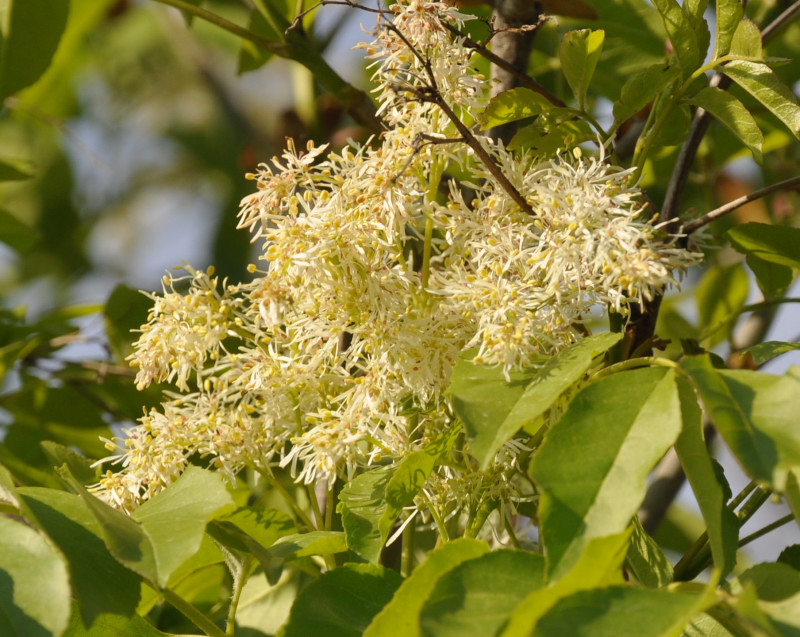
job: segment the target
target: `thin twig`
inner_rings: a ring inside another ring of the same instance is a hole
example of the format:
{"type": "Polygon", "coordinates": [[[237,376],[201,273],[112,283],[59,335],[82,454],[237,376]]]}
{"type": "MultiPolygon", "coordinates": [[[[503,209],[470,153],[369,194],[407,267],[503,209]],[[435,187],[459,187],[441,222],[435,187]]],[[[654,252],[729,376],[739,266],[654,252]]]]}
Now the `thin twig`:
{"type": "Polygon", "coordinates": [[[699,218],[687,223],[683,229],[686,234],[690,234],[732,211],[752,201],[759,199],[779,190],[787,190],[796,186],[800,188],[800,175],[771,185],[755,191],[731,201],[699,218]]]}

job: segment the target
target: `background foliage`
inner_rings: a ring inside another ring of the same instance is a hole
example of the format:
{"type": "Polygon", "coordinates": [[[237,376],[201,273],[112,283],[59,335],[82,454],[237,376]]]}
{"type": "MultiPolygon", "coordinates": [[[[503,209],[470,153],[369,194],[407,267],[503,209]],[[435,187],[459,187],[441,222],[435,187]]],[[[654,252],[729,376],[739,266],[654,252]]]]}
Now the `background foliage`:
{"type": "MultiPolygon", "coordinates": [[[[183,258],[240,281],[252,256],[247,236],[234,230],[239,201],[251,190],[241,175],[283,148],[286,136],[343,147],[348,137],[365,140],[376,124],[367,96],[330,67],[323,53],[357,86],[366,86],[365,73],[341,43],[369,15],[327,6],[305,16],[300,29],[286,30],[299,11],[294,2],[189,1],[182,14],[153,2],[110,0],[2,0],[0,34],[0,222],[2,307],[0,311],[0,414],[4,422],[0,452],[0,606],[0,633],[11,635],[146,635],[190,633],[253,635],[482,635],[573,634],[655,635],[796,634],[800,629],[800,561],[793,545],[775,561],[746,568],[737,547],[751,540],[738,529],[774,492],[799,512],[800,431],[795,413],[800,375],[795,367],[778,377],[755,370],[799,346],[794,338],[775,343],[770,332],[800,266],[797,185],[754,200],[703,228],[706,263],[658,310],[657,344],[678,367],[623,368],[583,389],[538,449],[529,472],[542,494],[538,509],[528,511],[541,530],[518,546],[490,550],[486,541],[465,536],[434,548],[433,535],[419,537],[417,569],[400,575],[390,550],[381,550],[411,485],[369,472],[342,490],[343,512],[361,522],[320,531],[304,527],[280,495],[245,474],[233,490],[209,472],[191,468],[178,482],[128,517],[99,502],[84,489],[98,478],[91,461],[106,455],[102,441],[159,400],[159,387],[138,393],[126,362],[133,330],[144,321],[151,302],[133,288],[156,289],[162,271],[183,258]],[[702,519],[687,520],[657,488],[644,493],[645,478],[672,446],[698,501],[702,519]],[[733,495],[719,466],[705,453],[712,422],[753,484],[733,495]],[[206,11],[249,30],[238,34],[208,23],[206,11]]],[[[587,122],[593,119],[614,135],[616,161],[641,168],[641,184],[662,215],[694,219],[756,189],[800,174],[800,109],[791,91],[800,79],[800,30],[795,5],[750,1],[741,15],[737,2],[697,2],[599,0],[544,8],[562,15],[539,26],[526,71],[561,107],[523,87],[497,97],[484,115],[484,126],[522,122],[510,147],[534,146],[547,153],[597,137],[587,122]],[[714,116],[680,187],[673,182],[699,106],[714,116]],[[717,86],[698,68],[731,52],[743,59],[730,62],[717,86]]],[[[454,376],[451,394],[480,461],[538,418],[608,350],[610,361],[627,359],[613,335],[600,335],[559,356],[522,386],[506,384],[496,371],[463,364],[454,376]]],[[[310,503],[285,475],[283,486],[303,509],[310,503]]],[[[491,9],[476,3],[469,9],[487,19],[491,9]]],[[[470,35],[485,40],[487,26],[476,25],[470,35]]]]}

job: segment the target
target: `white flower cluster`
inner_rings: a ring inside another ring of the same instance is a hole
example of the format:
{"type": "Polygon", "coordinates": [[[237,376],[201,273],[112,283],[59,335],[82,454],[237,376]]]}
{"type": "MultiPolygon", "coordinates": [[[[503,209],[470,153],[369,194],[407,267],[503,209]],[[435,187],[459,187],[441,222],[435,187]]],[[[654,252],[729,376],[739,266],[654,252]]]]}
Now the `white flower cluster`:
{"type": "MultiPolygon", "coordinates": [[[[629,303],[646,299],[673,282],[672,273],[693,263],[697,256],[672,247],[672,240],[643,219],[637,189],[627,186],[628,173],[598,160],[555,159],[542,164],[526,153],[512,154],[485,136],[475,139],[534,212],[524,211],[471,148],[431,95],[434,90],[464,122],[470,123],[485,104],[485,81],[470,67],[470,51],[442,25],[447,22],[460,26],[465,18],[446,3],[405,0],[392,5],[393,22],[379,24],[377,40],[364,48],[375,59],[380,111],[389,128],[377,141],[334,154],[310,144],[302,153],[290,141],[285,152],[253,175],[258,190],[243,201],[239,224],[264,242],[264,269],[249,283],[229,287],[206,273],[187,268],[189,292],[177,293],[169,280],[136,344],[137,382],[172,381],[181,391],[120,438],[107,443],[124,470],[106,475],[95,491],[127,511],[174,481],[192,457],[202,457],[232,477],[246,465],[265,473],[278,464],[306,483],[349,477],[380,460],[398,460],[429,443],[454,425],[444,394],[456,360],[464,348],[477,347],[475,361],[502,366],[504,371],[534,364],[580,338],[587,311],[599,302],[625,315],[629,303]]],[[[493,466],[481,473],[468,458],[439,468],[419,497],[438,514],[450,516],[476,496],[470,485],[507,500],[523,497],[507,469],[524,446],[513,442],[501,449],[493,466]]]]}

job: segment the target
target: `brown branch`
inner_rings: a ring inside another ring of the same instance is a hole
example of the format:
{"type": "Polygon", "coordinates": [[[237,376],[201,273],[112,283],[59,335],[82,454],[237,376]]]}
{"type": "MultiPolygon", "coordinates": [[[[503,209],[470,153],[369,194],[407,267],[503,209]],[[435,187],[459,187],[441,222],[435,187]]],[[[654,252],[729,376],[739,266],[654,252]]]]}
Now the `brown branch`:
{"type": "Polygon", "coordinates": [[[796,187],[800,187],[800,175],[771,185],[755,191],[731,201],[699,218],[685,224],[683,229],[686,234],[690,234],[732,211],[752,201],[759,199],[779,190],[787,190],[796,187]]]}

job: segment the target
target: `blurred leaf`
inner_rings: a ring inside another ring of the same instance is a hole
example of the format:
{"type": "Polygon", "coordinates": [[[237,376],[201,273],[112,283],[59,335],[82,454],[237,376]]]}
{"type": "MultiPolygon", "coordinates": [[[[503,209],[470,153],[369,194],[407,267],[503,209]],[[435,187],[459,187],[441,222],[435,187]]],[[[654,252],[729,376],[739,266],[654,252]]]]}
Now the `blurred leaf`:
{"type": "Polygon", "coordinates": [[[510,122],[516,121],[544,113],[554,108],[553,104],[542,95],[527,88],[520,87],[501,92],[490,100],[486,108],[479,118],[481,125],[481,130],[486,130],[510,122]]]}
{"type": "Polygon", "coordinates": [[[93,468],[93,462],[89,459],[66,446],[49,440],[46,440],[40,443],[43,450],[54,467],[60,466],[66,464],[71,474],[80,482],[85,485],[98,482],[99,476],[99,468],[93,468]]]}
{"type": "Polygon", "coordinates": [[[640,111],[655,99],[663,90],[674,82],[680,75],[678,67],[657,63],[629,76],[622,87],[620,96],[613,106],[614,123],[616,128],[640,111]]]}
{"type": "Polygon", "coordinates": [[[584,110],[586,94],[596,67],[601,55],[605,33],[601,30],[594,31],[587,29],[570,31],[564,35],[558,53],[564,75],[577,100],[579,110],[584,110]]]}
{"type": "Polygon", "coordinates": [[[705,109],[721,123],[731,130],[750,150],[758,163],[762,163],[762,152],[763,136],[754,118],[741,102],[728,92],[716,87],[705,87],[700,92],[684,100],[690,103],[705,109]]]}
{"type": "Polygon", "coordinates": [[[716,5],[716,38],[714,55],[714,59],[724,56],[730,51],[732,39],[737,28],[741,21],[743,13],[743,9],[739,0],[717,0],[716,5]]]}
{"type": "Polygon", "coordinates": [[[0,101],[35,82],[47,68],[57,48],[67,20],[69,5],[68,0],[0,0],[0,16],[4,16],[0,22],[0,101]]]}
{"type": "Polygon", "coordinates": [[[30,161],[22,159],[6,158],[0,158],[0,181],[12,181],[29,179],[34,176],[34,165],[30,161]]]}
{"type": "Polygon", "coordinates": [[[762,36],[760,31],[755,23],[748,19],[743,19],[736,27],[730,46],[730,54],[744,57],[757,58],[762,58],[762,36]]]}
{"type": "Polygon", "coordinates": [[[506,621],[511,612],[526,595],[544,585],[544,560],[542,556],[522,551],[501,549],[463,562],[439,578],[423,606],[420,615],[421,635],[425,637],[480,637],[496,634],[506,621]]]}
{"type": "MultiPolygon", "coordinates": [[[[555,403],[563,392],[582,378],[591,365],[594,358],[606,352],[622,337],[618,334],[601,333],[582,340],[552,357],[542,366],[514,374],[510,383],[506,382],[499,367],[473,364],[462,357],[455,366],[448,391],[452,397],[453,408],[465,426],[470,440],[471,450],[483,468],[487,467],[499,448],[520,429],[533,422],[555,403]]],[[[537,432],[532,429],[525,429],[531,436],[537,432]]]]}
{"type": "Polygon", "coordinates": [[[787,126],[794,136],[800,139],[800,106],[792,90],[782,82],[769,67],[761,63],[739,60],[734,60],[720,67],[721,71],[740,86],[757,100],[782,122],[787,126]]]}
{"type": "Polygon", "coordinates": [[[759,288],[767,299],[777,298],[784,295],[794,279],[794,275],[791,267],[764,260],[751,253],[746,255],[746,262],[755,276],[759,288]]]}
{"type": "Polygon", "coordinates": [[[796,397],[800,392],[800,380],[790,374],[779,377],[747,370],[718,370],[713,367],[708,355],[687,357],[679,363],[687,373],[711,418],[733,453],[750,477],[762,484],[766,484],[779,493],[786,487],[786,470],[800,465],[800,432],[796,426],[796,397]]]}
{"type": "Polygon", "coordinates": [[[26,224],[18,220],[16,216],[0,208],[0,242],[4,243],[18,252],[24,252],[28,250],[38,242],[39,238],[35,230],[26,224]]]}
{"type": "Polygon", "coordinates": [[[660,588],[672,582],[673,576],[672,566],[655,540],[645,531],[640,522],[638,516],[633,516],[632,521],[633,532],[625,561],[626,569],[643,585],[650,588],[660,588]]]}
{"type": "Polygon", "coordinates": [[[727,506],[727,499],[716,472],[703,435],[703,421],[702,414],[693,390],[683,378],[677,378],[683,421],[683,429],[675,444],[675,448],[707,527],[708,538],[715,566],[723,577],[732,570],[736,562],[739,524],[735,514],[727,506]]]}
{"type": "Polygon", "coordinates": [[[269,552],[272,557],[281,559],[296,558],[315,555],[327,555],[346,552],[348,547],[344,533],[337,531],[310,531],[312,532],[294,534],[281,537],[270,547],[269,552]]]}
{"type": "MultiPolygon", "coordinates": [[[[238,73],[243,73],[257,69],[264,65],[274,56],[273,52],[265,49],[250,41],[242,39],[238,62],[238,73]]],[[[277,31],[258,9],[253,9],[250,14],[247,28],[254,33],[274,42],[284,41],[284,34],[277,31]]]]}
{"type": "Polygon", "coordinates": [[[554,579],[564,575],[577,561],[589,539],[622,532],[642,502],[648,473],[678,437],[681,424],[680,408],[673,372],[660,368],[646,368],[615,374],[588,385],[574,397],[562,418],[551,428],[533,459],[530,474],[541,489],[539,512],[541,537],[546,550],[548,573],[554,579]]]}
{"type": "Polygon", "coordinates": [[[796,269],[800,268],[800,252],[797,247],[800,243],[800,228],[794,228],[758,223],[748,223],[730,229],[726,234],[732,245],[737,251],[749,255],[753,255],[762,260],[796,269]]]}
{"type": "Polygon", "coordinates": [[[373,618],[390,600],[402,581],[400,575],[393,571],[374,564],[346,564],[322,575],[302,591],[293,605],[288,622],[278,633],[279,637],[308,637],[314,635],[329,637],[360,637],[373,618]]]}
{"type": "Polygon", "coordinates": [[[688,78],[701,64],[704,51],[700,50],[697,35],[689,18],[686,14],[683,7],[675,0],[654,0],[654,4],[661,16],[666,31],[674,49],[684,79],[688,78]]]}
{"type": "Polygon", "coordinates": [[[78,496],[60,490],[31,487],[19,488],[20,495],[35,517],[34,522],[46,533],[67,559],[73,596],[77,600],[84,625],[89,626],[99,617],[105,614],[130,616],[134,613],[140,596],[140,578],[121,565],[107,550],[102,539],[102,530],[84,501],[78,496]]]}
{"type": "Polygon", "coordinates": [[[70,588],[66,567],[61,556],[37,531],[22,523],[5,516],[0,516],[0,605],[0,634],[9,637],[48,637],[62,634],[68,624],[70,613],[70,588]]]}
{"type": "Polygon", "coordinates": [[[800,343],[793,342],[767,341],[744,349],[739,352],[740,355],[749,354],[757,365],[761,365],[773,359],[782,354],[792,351],[800,350],[800,343]]]}
{"type": "Polygon", "coordinates": [[[464,562],[478,557],[490,551],[488,545],[484,542],[469,538],[460,538],[446,543],[430,552],[425,559],[402,584],[391,600],[374,618],[364,633],[363,637],[394,637],[401,634],[405,637],[420,637],[419,615],[423,607],[440,578],[464,562]]]}
{"type": "Polygon", "coordinates": [[[112,291],[103,310],[105,330],[111,349],[118,361],[124,361],[133,351],[133,342],[137,339],[137,335],[133,331],[139,329],[147,320],[148,314],[153,304],[152,300],[139,291],[133,289],[120,283],[112,291]]]}
{"type": "Polygon", "coordinates": [[[617,534],[590,539],[572,568],[560,579],[530,593],[517,605],[500,637],[525,637],[536,634],[537,621],[561,599],[569,596],[578,591],[623,583],[622,567],[628,548],[631,532],[629,528],[617,534]]]}
{"type": "Polygon", "coordinates": [[[695,291],[700,323],[700,329],[710,348],[726,339],[739,317],[739,313],[746,303],[749,287],[749,281],[747,275],[739,263],[728,267],[718,266],[707,270],[698,284],[695,291]]]}

